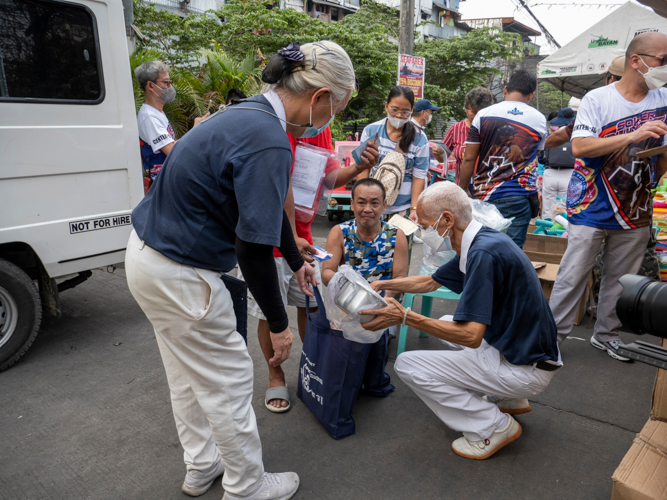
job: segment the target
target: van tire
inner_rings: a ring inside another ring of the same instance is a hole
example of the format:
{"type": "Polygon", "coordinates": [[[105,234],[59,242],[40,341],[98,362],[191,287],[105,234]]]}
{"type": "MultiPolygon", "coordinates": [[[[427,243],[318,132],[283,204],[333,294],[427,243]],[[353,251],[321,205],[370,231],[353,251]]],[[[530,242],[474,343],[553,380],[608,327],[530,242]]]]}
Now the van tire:
{"type": "Polygon", "coordinates": [[[41,301],[37,287],[27,274],[21,268],[6,260],[0,259],[0,320],[0,332],[3,327],[7,330],[0,338],[0,371],[6,370],[22,357],[33,343],[38,333],[42,317],[41,301]],[[17,322],[12,328],[9,322],[17,322]]]}

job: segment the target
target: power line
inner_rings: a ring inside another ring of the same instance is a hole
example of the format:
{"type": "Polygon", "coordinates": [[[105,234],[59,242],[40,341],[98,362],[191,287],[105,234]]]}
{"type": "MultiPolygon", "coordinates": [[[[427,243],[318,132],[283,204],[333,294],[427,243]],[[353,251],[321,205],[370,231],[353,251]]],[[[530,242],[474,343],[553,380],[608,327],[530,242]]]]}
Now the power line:
{"type": "Polygon", "coordinates": [[[555,46],[560,49],[561,46],[533,13],[528,6],[524,0],[517,0],[525,9],[529,15],[533,18],[538,25],[549,42],[555,46]]]}
{"type": "Polygon", "coordinates": [[[575,2],[567,3],[538,2],[530,3],[530,7],[546,6],[550,8],[550,7],[554,6],[559,7],[591,7],[614,8],[623,5],[622,3],[577,3],[575,2]]]}

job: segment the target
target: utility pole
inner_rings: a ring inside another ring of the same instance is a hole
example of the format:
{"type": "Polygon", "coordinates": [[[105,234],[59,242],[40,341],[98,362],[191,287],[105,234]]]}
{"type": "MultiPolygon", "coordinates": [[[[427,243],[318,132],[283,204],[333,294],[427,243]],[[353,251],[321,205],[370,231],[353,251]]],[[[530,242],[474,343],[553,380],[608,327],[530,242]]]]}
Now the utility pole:
{"type": "Polygon", "coordinates": [[[400,31],[399,42],[399,54],[405,54],[412,55],[414,47],[414,28],[415,6],[415,0],[401,0],[400,7],[400,16],[399,27],[400,31]]]}

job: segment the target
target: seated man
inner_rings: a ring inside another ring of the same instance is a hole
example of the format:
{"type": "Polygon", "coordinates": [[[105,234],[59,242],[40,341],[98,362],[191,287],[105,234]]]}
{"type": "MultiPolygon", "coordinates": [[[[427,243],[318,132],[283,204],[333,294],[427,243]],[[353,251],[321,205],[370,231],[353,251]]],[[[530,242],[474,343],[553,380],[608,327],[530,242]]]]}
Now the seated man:
{"type": "Polygon", "coordinates": [[[464,191],[453,183],[444,182],[431,185],[418,198],[417,212],[422,229],[423,243],[435,249],[452,248],[458,255],[431,275],[375,282],[371,285],[374,289],[394,292],[427,293],[444,286],[461,295],[452,321],[431,319],[404,308],[394,299],[387,299],[389,307],[361,313],[378,315],[364,327],[375,330],[403,323],[442,339],[452,350],[416,351],[401,353],[395,364],[395,372],[429,407],[449,427],[465,435],[452,443],[452,451],[465,458],[486,459],[521,435],[521,426],[511,415],[531,411],[527,399],[543,392],[561,363],[556,336],[556,326],[536,273],[529,259],[507,235],[483,226],[472,218],[471,206],[464,191]]]}
{"type": "MultiPolygon", "coordinates": [[[[381,217],[387,204],[384,186],[377,179],[364,178],[357,181],[352,188],[351,208],[356,218],[332,228],[327,239],[326,250],[332,254],[332,258],[323,262],[321,275],[323,282],[326,286],[337,271],[339,266],[345,264],[350,265],[368,281],[372,282],[406,277],[408,273],[408,248],[407,239],[403,231],[382,221],[381,217]]],[[[387,358],[387,347],[389,335],[386,331],[381,339],[372,346],[369,359],[382,359],[382,368],[367,365],[363,388],[372,395],[385,396],[394,389],[389,383],[389,377],[384,371],[387,358]]],[[[399,293],[389,292],[388,296],[395,296],[399,293]]]]}

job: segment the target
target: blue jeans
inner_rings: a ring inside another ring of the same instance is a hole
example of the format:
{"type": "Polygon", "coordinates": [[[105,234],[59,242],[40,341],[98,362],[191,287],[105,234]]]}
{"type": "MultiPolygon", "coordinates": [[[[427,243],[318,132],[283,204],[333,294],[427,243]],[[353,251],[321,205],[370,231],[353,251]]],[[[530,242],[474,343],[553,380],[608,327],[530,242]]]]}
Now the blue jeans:
{"type": "Polygon", "coordinates": [[[488,201],[497,207],[501,214],[506,218],[514,217],[511,226],[507,229],[507,234],[521,249],[525,243],[527,231],[531,218],[531,210],[530,203],[527,196],[517,195],[512,195],[488,201]]]}

